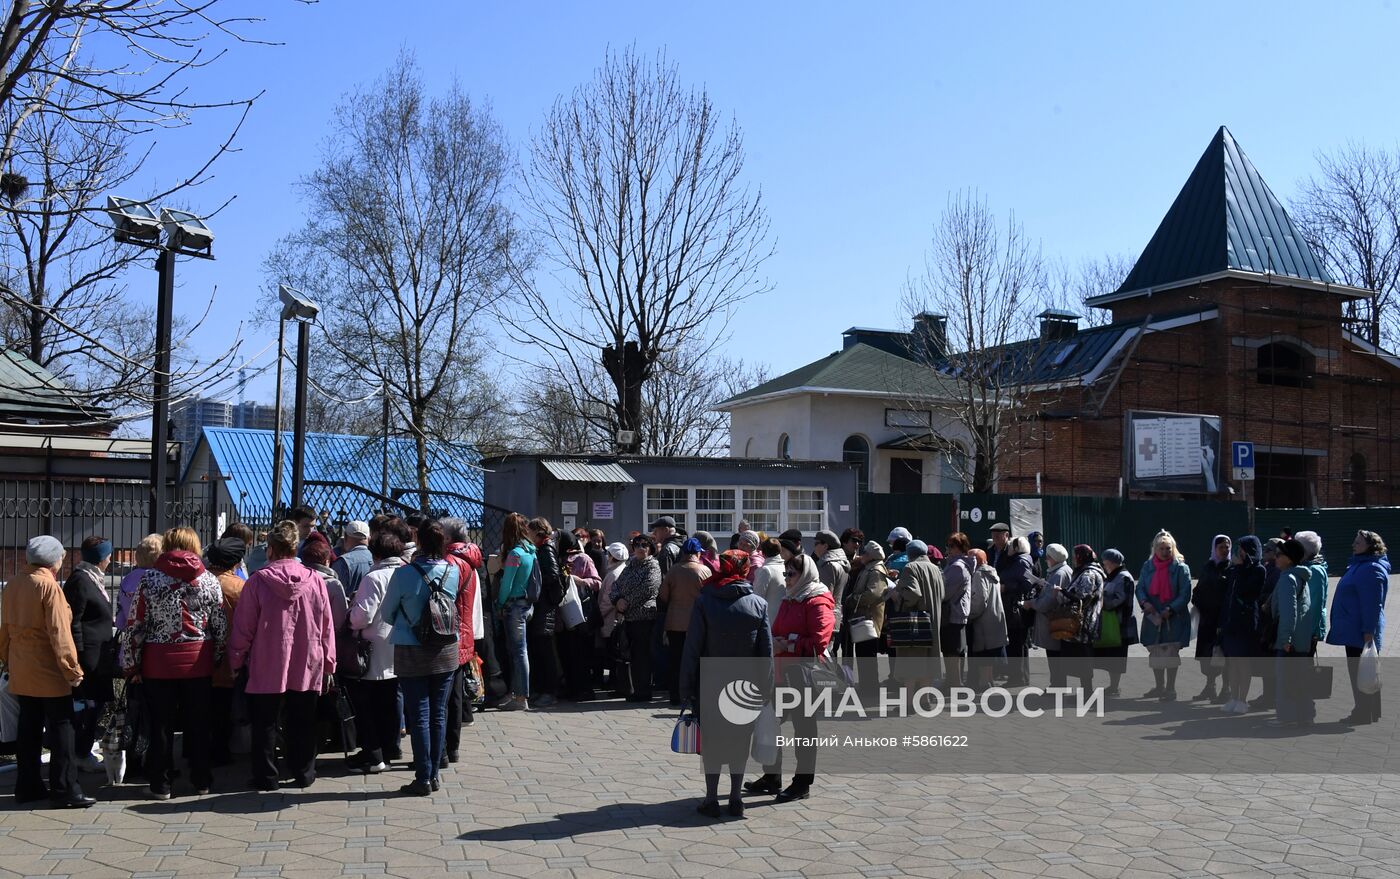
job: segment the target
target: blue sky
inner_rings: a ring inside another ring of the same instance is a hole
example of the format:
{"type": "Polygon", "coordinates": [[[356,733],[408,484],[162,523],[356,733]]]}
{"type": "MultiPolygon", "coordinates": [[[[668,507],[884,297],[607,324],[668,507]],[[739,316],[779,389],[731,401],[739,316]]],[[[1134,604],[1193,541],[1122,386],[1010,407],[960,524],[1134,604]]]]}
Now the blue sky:
{"type": "MultiPolygon", "coordinates": [[[[241,151],[219,162],[214,181],[186,197],[194,210],[210,210],[235,193],[238,199],[214,220],[217,262],[182,264],[180,297],[189,309],[218,284],[213,317],[193,339],[199,350],[214,352],[250,312],[262,280],[261,261],[278,237],[299,226],[303,212],[293,183],[316,166],[332,110],[344,91],[383,72],[401,46],[414,50],[430,85],[457,77],[474,97],[486,100],[520,152],[556,97],[588,79],[610,45],[666,49],[687,82],[704,86],[745,131],[749,180],[763,190],[777,250],[763,268],[773,291],[748,303],[734,326],[728,350],[780,373],[836,349],[846,326],[903,326],[899,295],[949,192],[978,188],[998,211],[1013,210],[1047,255],[1069,259],[1140,251],[1217,127],[1225,123],[1284,202],[1315,165],[1314,154],[1356,141],[1393,147],[1400,139],[1400,119],[1392,110],[1400,73],[1392,58],[1398,17],[1392,3],[1315,4],[1273,2],[832,4],[828,3],[533,3],[324,1],[315,6],[260,0],[255,6],[268,18],[256,33],[284,46],[239,46],[196,83],[206,95],[240,95],[266,88],[237,143],[241,151]]],[[[180,169],[225,132],[213,114],[192,129],[163,136],[155,159],[180,169]]],[[[245,357],[275,339],[275,328],[246,326],[245,357]]],[[[271,399],[271,373],[251,384],[250,398],[271,399]]],[[[138,294],[154,288],[154,274],[134,273],[127,279],[138,294]]],[[[362,396],[352,380],[344,396],[362,396]]]]}

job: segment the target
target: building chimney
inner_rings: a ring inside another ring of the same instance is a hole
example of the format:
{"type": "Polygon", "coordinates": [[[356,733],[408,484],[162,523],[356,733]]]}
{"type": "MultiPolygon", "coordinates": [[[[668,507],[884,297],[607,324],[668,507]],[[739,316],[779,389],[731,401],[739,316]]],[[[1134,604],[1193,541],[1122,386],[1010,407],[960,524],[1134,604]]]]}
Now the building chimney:
{"type": "Polygon", "coordinates": [[[947,315],[926,311],[915,316],[911,337],[911,354],[917,358],[927,360],[945,357],[948,353],[947,330],[947,315]]]}
{"type": "Polygon", "coordinates": [[[1077,334],[1079,315],[1069,311],[1057,309],[1048,309],[1037,316],[1040,321],[1040,336],[1043,341],[1058,340],[1072,338],[1077,334]]]}

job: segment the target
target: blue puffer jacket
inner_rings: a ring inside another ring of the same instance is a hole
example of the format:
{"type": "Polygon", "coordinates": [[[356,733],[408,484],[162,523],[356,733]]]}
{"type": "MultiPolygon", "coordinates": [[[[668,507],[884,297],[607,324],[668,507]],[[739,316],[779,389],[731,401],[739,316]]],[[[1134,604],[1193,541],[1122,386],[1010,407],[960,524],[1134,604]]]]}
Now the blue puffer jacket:
{"type": "Polygon", "coordinates": [[[1372,634],[1378,651],[1381,647],[1385,623],[1384,606],[1386,601],[1391,564],[1386,556],[1354,555],[1336,588],[1330,614],[1330,626],[1326,640],[1328,644],[1358,648],[1364,647],[1364,634],[1372,634]]]}

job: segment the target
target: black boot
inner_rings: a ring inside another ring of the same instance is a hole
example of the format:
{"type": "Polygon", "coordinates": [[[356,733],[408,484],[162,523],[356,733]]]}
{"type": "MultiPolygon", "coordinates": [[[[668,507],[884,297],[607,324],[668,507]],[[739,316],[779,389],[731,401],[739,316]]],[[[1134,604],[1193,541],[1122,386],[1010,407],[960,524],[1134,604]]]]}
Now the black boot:
{"type": "Polygon", "coordinates": [[[782,784],[780,775],[766,773],[754,781],[745,782],[743,786],[745,792],[753,794],[779,794],[782,789],[782,784]]]}

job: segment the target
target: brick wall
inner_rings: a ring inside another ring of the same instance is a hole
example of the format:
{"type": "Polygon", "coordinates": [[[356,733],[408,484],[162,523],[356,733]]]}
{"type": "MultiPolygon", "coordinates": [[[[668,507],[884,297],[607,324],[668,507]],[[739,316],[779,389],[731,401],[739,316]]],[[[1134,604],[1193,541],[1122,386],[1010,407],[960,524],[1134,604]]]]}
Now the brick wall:
{"type": "Polygon", "coordinates": [[[1317,501],[1323,506],[1343,506],[1361,500],[1372,505],[1400,503],[1400,455],[1398,447],[1400,371],[1356,350],[1343,339],[1342,299],[1325,293],[1227,279],[1113,305],[1115,320],[1137,319],[1217,306],[1218,319],[1144,337],[1099,418],[1085,413],[1085,391],[1075,388],[1040,392],[1031,397],[1027,410],[1035,416],[1014,425],[1003,448],[1001,488],[1009,492],[1033,492],[1039,472],[1041,491],[1054,494],[1117,494],[1123,469],[1123,412],[1135,409],[1216,415],[1222,419],[1224,451],[1233,440],[1251,440],[1258,446],[1306,449],[1322,453],[1311,457],[1317,501]],[[1317,352],[1309,388],[1285,387],[1259,383],[1257,344],[1281,335],[1306,344],[1317,352]],[[1354,473],[1353,455],[1364,456],[1364,473],[1354,473]]]}

